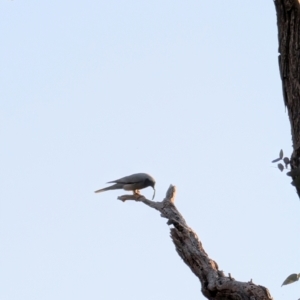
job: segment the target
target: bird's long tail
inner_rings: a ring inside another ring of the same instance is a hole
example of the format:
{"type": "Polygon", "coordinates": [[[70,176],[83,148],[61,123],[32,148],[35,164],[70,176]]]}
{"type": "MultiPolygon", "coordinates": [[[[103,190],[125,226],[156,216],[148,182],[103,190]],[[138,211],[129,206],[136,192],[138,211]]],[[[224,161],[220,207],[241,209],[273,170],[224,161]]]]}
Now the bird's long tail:
{"type": "Polygon", "coordinates": [[[123,184],[117,184],[119,183],[115,184],[111,186],[101,189],[100,189],[94,192],[97,193],[98,193],[110,190],[121,189],[123,188],[123,184]]]}

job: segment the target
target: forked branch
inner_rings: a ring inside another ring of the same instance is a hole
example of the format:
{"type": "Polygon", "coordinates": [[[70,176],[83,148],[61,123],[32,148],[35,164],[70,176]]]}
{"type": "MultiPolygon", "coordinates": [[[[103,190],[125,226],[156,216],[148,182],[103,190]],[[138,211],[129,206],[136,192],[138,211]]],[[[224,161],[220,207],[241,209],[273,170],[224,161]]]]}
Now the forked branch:
{"type": "Polygon", "coordinates": [[[141,202],[159,211],[162,217],[168,219],[167,225],[174,225],[170,230],[172,239],[177,252],[191,270],[200,280],[202,287],[202,293],[207,299],[222,300],[227,299],[268,300],[273,299],[270,294],[267,288],[254,284],[251,279],[249,282],[239,282],[230,276],[225,276],[223,272],[219,270],[217,263],[208,256],[203,247],[197,235],[186,223],[183,217],[177,209],[175,204],[176,187],[171,185],[167,191],[165,199],[160,202],[151,201],[140,195],[124,195],[117,198],[124,202],[130,200],[141,202]]]}

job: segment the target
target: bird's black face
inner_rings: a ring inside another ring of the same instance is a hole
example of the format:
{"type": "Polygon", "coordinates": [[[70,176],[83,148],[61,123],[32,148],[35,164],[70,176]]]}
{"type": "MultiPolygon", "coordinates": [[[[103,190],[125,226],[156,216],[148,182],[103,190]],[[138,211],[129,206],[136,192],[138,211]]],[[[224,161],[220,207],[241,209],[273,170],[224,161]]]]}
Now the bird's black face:
{"type": "Polygon", "coordinates": [[[147,178],[146,180],[145,178],[145,183],[147,186],[151,186],[154,190],[155,186],[155,182],[154,182],[151,180],[147,178]]]}
{"type": "Polygon", "coordinates": [[[145,178],[145,185],[147,186],[151,186],[153,188],[154,192],[152,200],[154,199],[155,195],[155,182],[154,181],[147,178],[146,180],[145,178]]]}

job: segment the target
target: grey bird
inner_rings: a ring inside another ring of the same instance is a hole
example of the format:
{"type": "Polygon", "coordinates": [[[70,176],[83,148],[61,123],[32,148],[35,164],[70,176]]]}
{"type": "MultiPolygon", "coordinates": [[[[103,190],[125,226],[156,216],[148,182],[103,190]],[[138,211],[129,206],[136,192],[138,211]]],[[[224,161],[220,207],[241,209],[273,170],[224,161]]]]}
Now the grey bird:
{"type": "Polygon", "coordinates": [[[119,189],[123,189],[127,191],[133,191],[134,194],[139,194],[139,190],[150,186],[152,187],[154,191],[152,200],[154,199],[155,195],[155,181],[153,177],[148,174],[144,173],[136,173],[138,174],[133,174],[119,179],[108,182],[106,183],[116,183],[108,187],[95,191],[95,193],[103,192],[105,191],[119,189]]]}

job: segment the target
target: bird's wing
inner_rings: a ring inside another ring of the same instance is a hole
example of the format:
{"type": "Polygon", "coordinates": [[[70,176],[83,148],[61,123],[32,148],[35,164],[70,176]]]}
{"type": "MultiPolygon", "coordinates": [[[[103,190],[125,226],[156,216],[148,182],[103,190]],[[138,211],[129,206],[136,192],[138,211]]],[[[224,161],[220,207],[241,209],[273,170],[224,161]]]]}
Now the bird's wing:
{"type": "Polygon", "coordinates": [[[149,175],[144,173],[136,173],[116,180],[108,182],[106,183],[124,183],[122,184],[130,183],[134,183],[142,181],[149,177],[149,175]]]}
{"type": "Polygon", "coordinates": [[[121,184],[117,183],[113,185],[105,188],[100,189],[94,192],[97,193],[102,192],[110,190],[121,189],[123,188],[123,184],[121,184]]]}

